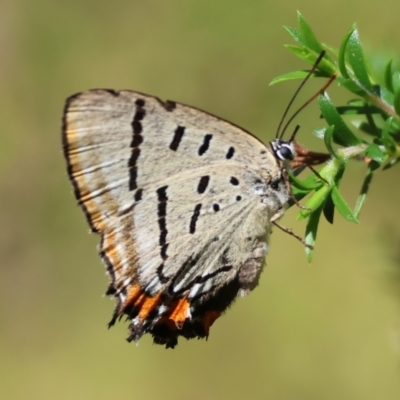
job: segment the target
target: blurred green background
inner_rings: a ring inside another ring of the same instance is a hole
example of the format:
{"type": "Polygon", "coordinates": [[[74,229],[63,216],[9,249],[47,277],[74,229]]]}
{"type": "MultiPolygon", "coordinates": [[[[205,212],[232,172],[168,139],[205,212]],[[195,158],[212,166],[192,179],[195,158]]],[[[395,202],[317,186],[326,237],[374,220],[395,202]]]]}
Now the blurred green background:
{"type": "MultiPolygon", "coordinates": [[[[354,22],[358,24],[364,44],[375,50],[400,49],[399,20],[399,1],[341,0],[330,2],[301,1],[169,0],[59,1],[43,0],[2,0],[0,7],[0,290],[1,301],[0,358],[0,399],[10,399],[268,399],[400,399],[400,289],[397,252],[400,235],[398,168],[377,174],[358,226],[337,218],[334,225],[322,224],[313,262],[308,265],[301,243],[275,229],[267,267],[256,291],[240,301],[213,326],[208,341],[182,341],[174,351],[155,345],[145,336],[138,345],[126,343],[127,324],[121,323],[109,331],[106,327],[113,309],[113,301],[102,297],[108,282],[96,250],[98,238],[89,234],[85,219],[76,205],[66,173],[60,140],[60,120],[66,96],[91,88],[133,89],[199,107],[247,128],[267,141],[273,138],[279,119],[297,84],[291,82],[271,87],[267,85],[276,75],[307,66],[282,48],[284,43],[292,42],[281,25],[296,26],[296,9],[300,10],[323,41],[336,46],[354,22]]],[[[296,119],[302,126],[298,140],[315,150],[324,148],[309,132],[321,124],[316,103],[312,105],[296,119]]],[[[353,205],[366,168],[354,163],[345,178],[343,192],[353,205]]],[[[281,222],[302,234],[305,224],[295,222],[296,210],[290,210],[281,222]]],[[[301,94],[303,100],[311,96],[323,81],[313,80],[301,94]]],[[[329,92],[335,102],[346,101],[345,93],[334,87],[329,92]]]]}

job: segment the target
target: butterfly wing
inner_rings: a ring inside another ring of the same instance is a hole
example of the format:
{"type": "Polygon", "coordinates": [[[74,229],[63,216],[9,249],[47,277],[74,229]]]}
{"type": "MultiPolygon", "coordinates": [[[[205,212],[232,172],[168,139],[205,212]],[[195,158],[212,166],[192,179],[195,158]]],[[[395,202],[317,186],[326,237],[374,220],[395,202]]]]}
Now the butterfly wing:
{"type": "Polygon", "coordinates": [[[69,174],[79,203],[82,207],[93,231],[101,235],[100,252],[112,280],[107,293],[116,297],[118,302],[112,322],[120,315],[125,314],[132,320],[130,340],[137,340],[146,332],[152,333],[155,341],[173,348],[179,335],[187,337],[205,337],[213,321],[220,315],[238,294],[245,294],[256,286],[266,251],[271,218],[280,212],[288,196],[288,190],[279,165],[269,150],[249,133],[234,125],[197,109],[172,102],[164,102],[154,97],[131,91],[93,90],[70,97],[67,101],[63,123],[63,143],[69,174]]]}

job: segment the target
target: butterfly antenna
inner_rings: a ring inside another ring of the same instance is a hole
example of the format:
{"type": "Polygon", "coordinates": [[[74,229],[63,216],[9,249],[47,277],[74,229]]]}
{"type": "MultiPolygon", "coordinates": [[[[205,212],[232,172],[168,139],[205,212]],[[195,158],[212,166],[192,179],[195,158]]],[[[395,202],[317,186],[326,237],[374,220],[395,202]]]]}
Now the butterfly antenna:
{"type": "Polygon", "coordinates": [[[294,140],[296,135],[300,128],[300,125],[296,125],[296,126],[288,142],[290,143],[294,140]]]}
{"type": "Polygon", "coordinates": [[[283,134],[279,135],[279,132],[282,125],[292,105],[298,94],[304,85],[316,69],[323,58],[326,52],[323,49],[319,55],[317,59],[310,70],[307,75],[300,84],[288,104],[284,112],[280,122],[278,126],[276,134],[276,138],[282,138],[283,134]]]}
{"type": "MultiPolygon", "coordinates": [[[[289,125],[298,114],[309,104],[316,98],[326,90],[334,80],[338,74],[334,73],[329,79],[323,87],[319,90],[296,111],[289,119],[282,130],[282,132],[279,136],[279,139],[283,139],[282,138],[286,130],[289,125]]],[[[291,142],[294,138],[295,134],[297,133],[298,129],[295,129],[294,134],[293,132],[291,139],[288,141],[291,142]]]]}

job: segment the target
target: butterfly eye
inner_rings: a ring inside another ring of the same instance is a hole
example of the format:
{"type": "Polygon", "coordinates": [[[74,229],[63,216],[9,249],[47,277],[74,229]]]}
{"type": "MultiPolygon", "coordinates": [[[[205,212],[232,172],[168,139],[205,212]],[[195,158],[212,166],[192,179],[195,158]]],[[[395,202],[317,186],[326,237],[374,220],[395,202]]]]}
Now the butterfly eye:
{"type": "Polygon", "coordinates": [[[277,151],[277,153],[280,159],[285,160],[293,160],[294,156],[291,145],[284,143],[286,144],[282,144],[281,148],[277,151]]]}
{"type": "Polygon", "coordinates": [[[291,142],[285,141],[281,139],[277,139],[269,143],[270,144],[273,152],[276,158],[277,158],[283,161],[290,161],[294,159],[295,155],[295,150],[293,145],[291,142]]]}

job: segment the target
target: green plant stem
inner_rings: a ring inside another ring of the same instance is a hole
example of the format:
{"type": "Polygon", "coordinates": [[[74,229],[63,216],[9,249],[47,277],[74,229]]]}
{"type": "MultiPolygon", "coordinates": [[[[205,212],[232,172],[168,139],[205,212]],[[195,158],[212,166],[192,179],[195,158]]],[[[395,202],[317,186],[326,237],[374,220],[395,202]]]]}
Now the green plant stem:
{"type": "Polygon", "coordinates": [[[364,91],[364,93],[363,97],[369,102],[385,112],[388,115],[398,120],[400,120],[400,116],[395,111],[394,107],[387,103],[380,97],[373,95],[370,93],[366,91],[364,91]]]}

